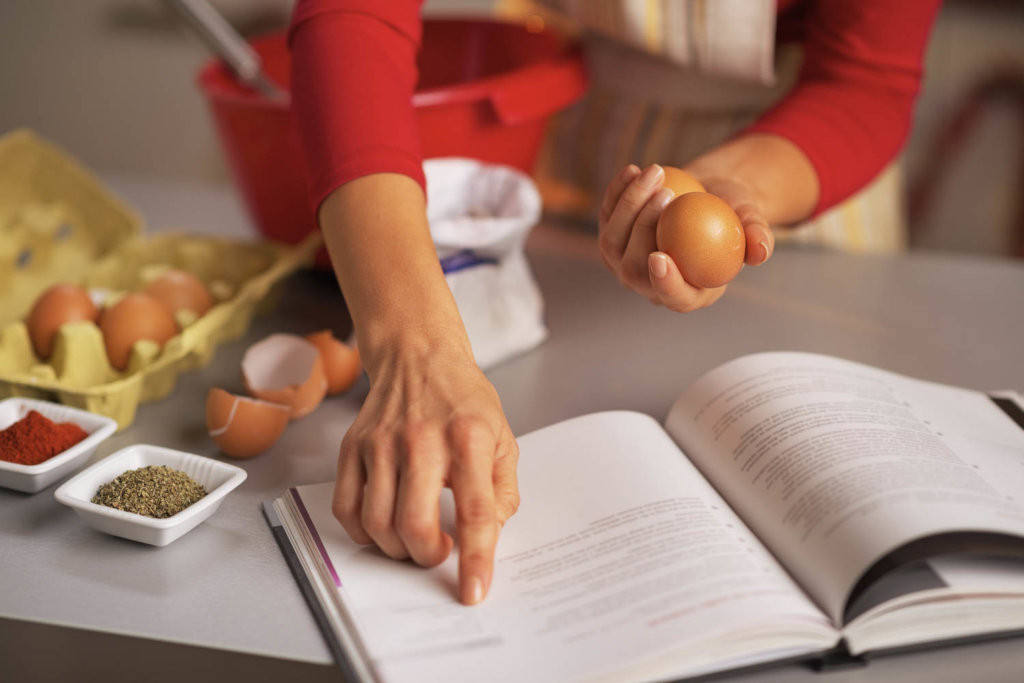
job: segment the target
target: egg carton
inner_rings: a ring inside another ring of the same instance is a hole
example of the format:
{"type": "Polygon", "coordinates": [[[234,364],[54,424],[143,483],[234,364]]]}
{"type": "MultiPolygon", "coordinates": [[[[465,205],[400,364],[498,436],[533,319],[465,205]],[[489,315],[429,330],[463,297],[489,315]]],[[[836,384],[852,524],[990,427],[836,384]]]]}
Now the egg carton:
{"type": "Polygon", "coordinates": [[[0,398],[18,396],[51,400],[114,418],[122,430],[133,422],[139,403],[161,399],[173,390],[180,373],[208,364],[218,344],[244,335],[258,307],[266,304],[273,287],[294,270],[310,262],[322,242],[316,233],[295,247],[265,242],[243,242],[179,233],[163,233],[144,239],[139,215],[113,197],[89,171],[56,147],[28,131],[15,131],[0,138],[0,302],[0,398]],[[178,316],[180,332],[161,347],[153,341],[137,341],[124,372],[111,367],[99,327],[90,321],[66,324],[56,335],[51,357],[44,361],[35,355],[24,319],[39,293],[57,282],[73,282],[108,297],[142,289],[147,280],[172,267],[190,271],[207,284],[216,304],[200,318],[184,312],[178,316]]]}

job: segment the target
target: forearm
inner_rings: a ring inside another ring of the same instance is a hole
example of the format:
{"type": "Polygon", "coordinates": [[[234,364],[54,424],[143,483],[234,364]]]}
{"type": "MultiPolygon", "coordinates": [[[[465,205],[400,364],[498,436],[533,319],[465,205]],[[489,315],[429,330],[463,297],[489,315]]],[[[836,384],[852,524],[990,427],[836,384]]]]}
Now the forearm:
{"type": "Polygon", "coordinates": [[[361,355],[372,380],[382,359],[395,353],[408,352],[426,355],[442,351],[472,358],[469,342],[453,298],[445,280],[429,233],[423,191],[415,181],[406,176],[393,173],[377,173],[351,181],[333,191],[321,206],[319,220],[337,277],[354,323],[361,355]]]}
{"type": "Polygon", "coordinates": [[[752,192],[766,221],[771,225],[784,225],[796,223],[809,217],[817,204],[820,190],[819,180],[814,167],[799,147],[781,136],[764,133],[753,133],[740,136],[708,152],[689,164],[686,169],[702,180],[724,180],[743,185],[752,192]]]}
{"type": "Polygon", "coordinates": [[[495,390],[476,366],[468,338],[437,258],[426,219],[423,189],[413,179],[398,173],[376,173],[340,185],[322,204],[319,216],[332,261],[355,324],[360,350],[371,384],[358,415],[342,440],[332,509],[354,542],[375,544],[392,559],[411,559],[424,566],[435,566],[447,558],[456,542],[441,526],[438,502],[443,487],[450,487],[455,501],[455,533],[459,550],[459,598],[465,605],[481,602],[491,585],[496,541],[500,527],[515,511],[519,500],[515,474],[518,450],[495,390]]]}
{"type": "Polygon", "coordinates": [[[800,148],[817,171],[819,182],[818,198],[811,215],[828,210],[864,187],[898,156],[911,127],[914,103],[921,84],[923,57],[932,23],[940,4],[939,0],[860,0],[854,1],[818,0],[804,3],[803,65],[797,85],[775,106],[754,122],[747,132],[782,136],[800,148]]]}

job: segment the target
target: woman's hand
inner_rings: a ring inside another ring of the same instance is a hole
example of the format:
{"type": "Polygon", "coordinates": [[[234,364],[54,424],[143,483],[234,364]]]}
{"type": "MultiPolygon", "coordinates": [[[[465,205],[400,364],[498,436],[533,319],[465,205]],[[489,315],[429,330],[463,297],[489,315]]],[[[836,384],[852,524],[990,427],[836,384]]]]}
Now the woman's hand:
{"type": "Polygon", "coordinates": [[[438,500],[443,487],[450,486],[454,492],[459,553],[459,597],[467,605],[481,601],[491,585],[495,547],[500,527],[519,505],[516,472],[518,450],[495,390],[478,369],[465,328],[443,274],[427,225],[424,194],[418,183],[401,174],[381,173],[362,177],[338,187],[322,204],[319,219],[335,270],[355,326],[360,355],[370,379],[370,394],[342,442],[333,511],[351,537],[359,543],[375,543],[392,558],[410,558],[422,565],[435,566],[449,555],[454,541],[441,531],[438,500]]]}
{"type": "MultiPolygon", "coordinates": [[[[454,540],[440,528],[439,499],[443,486],[450,486],[455,497],[461,600],[468,605],[478,603],[488,591],[493,573],[493,559],[500,526],[515,512],[519,501],[516,473],[518,447],[504,415],[496,391],[479,370],[468,350],[454,353],[446,341],[434,347],[427,346],[380,355],[374,368],[369,368],[371,389],[360,413],[342,442],[333,505],[334,513],[353,540],[365,544],[374,543],[395,560],[410,558],[422,566],[434,566],[448,558],[454,540]]],[[[417,337],[429,339],[429,333],[417,337]]]]}
{"type": "MultiPolygon", "coordinates": [[[[634,165],[628,166],[609,184],[599,214],[599,245],[604,263],[618,278],[623,285],[644,296],[653,303],[678,312],[688,312],[711,305],[724,294],[726,286],[715,288],[700,288],[686,282],[673,260],[656,246],[656,226],[663,210],[675,197],[670,189],[662,187],[664,176],[663,168],[655,164],[642,171],[634,165]]],[[[705,187],[707,191],[722,198],[735,210],[743,225],[747,241],[745,261],[748,265],[759,265],[769,258],[773,249],[774,239],[762,208],[763,203],[753,189],[741,182],[717,176],[702,176],[687,168],[705,187]]]]}

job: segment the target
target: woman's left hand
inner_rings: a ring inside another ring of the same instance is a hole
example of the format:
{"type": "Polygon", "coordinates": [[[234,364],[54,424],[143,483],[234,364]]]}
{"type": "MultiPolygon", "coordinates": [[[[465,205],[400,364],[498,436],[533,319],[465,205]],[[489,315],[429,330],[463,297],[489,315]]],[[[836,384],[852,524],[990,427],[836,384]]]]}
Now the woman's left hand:
{"type": "MultiPolygon", "coordinates": [[[[678,312],[688,312],[711,305],[724,294],[726,287],[710,288],[696,287],[685,281],[673,260],[657,248],[656,239],[657,222],[664,208],[674,197],[672,191],[663,187],[664,173],[660,166],[653,165],[642,171],[633,164],[624,169],[608,186],[599,215],[599,245],[604,263],[624,286],[644,296],[653,303],[678,312]]],[[[758,265],[767,261],[773,251],[774,237],[764,217],[762,202],[754,191],[741,183],[721,177],[702,177],[691,169],[686,168],[702,182],[709,193],[719,196],[735,210],[743,225],[746,236],[745,264],[758,265]]]]}

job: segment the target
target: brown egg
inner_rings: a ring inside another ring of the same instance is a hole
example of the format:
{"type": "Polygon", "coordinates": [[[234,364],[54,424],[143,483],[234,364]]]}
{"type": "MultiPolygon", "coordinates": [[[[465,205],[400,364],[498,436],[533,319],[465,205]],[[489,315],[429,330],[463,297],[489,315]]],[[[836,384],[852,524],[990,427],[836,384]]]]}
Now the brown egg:
{"type": "Polygon", "coordinates": [[[113,367],[121,371],[127,367],[133,345],[140,340],[151,340],[162,346],[179,332],[172,313],[165,304],[150,295],[142,293],[132,293],[123,297],[101,315],[100,322],[108,357],[113,367]]]}
{"type": "Polygon", "coordinates": [[[85,289],[76,285],[64,283],[52,286],[37,298],[26,320],[26,325],[34,351],[42,359],[48,359],[52,353],[54,338],[61,325],[70,322],[97,320],[98,309],[85,289]]]}
{"type": "Polygon", "coordinates": [[[243,356],[242,372],[247,390],[253,397],[290,406],[292,419],[309,414],[321,403],[327,391],[328,385],[323,362],[316,346],[299,336],[288,334],[273,334],[250,347],[243,356]]]}
{"type": "Polygon", "coordinates": [[[161,301],[175,313],[182,309],[191,311],[198,316],[204,315],[213,305],[213,298],[207,286],[197,277],[191,273],[181,270],[169,270],[152,281],[145,287],[144,292],[161,301]]]}
{"type": "Polygon", "coordinates": [[[307,340],[317,347],[323,361],[328,384],[327,394],[331,395],[346,391],[358,380],[362,369],[357,348],[350,347],[334,337],[328,329],[305,336],[307,340]]]}
{"type": "Polygon", "coordinates": [[[282,435],[289,421],[291,410],[289,406],[231,394],[219,388],[212,388],[208,394],[205,411],[206,423],[209,434],[221,451],[232,457],[243,458],[254,456],[270,448],[282,435]]]}
{"type": "Polygon", "coordinates": [[[672,166],[663,166],[664,176],[663,186],[672,190],[677,197],[690,192],[706,192],[704,186],[692,175],[686,171],[672,166]]]}
{"type": "Polygon", "coordinates": [[[745,252],[745,236],[740,219],[729,205],[717,196],[702,192],[692,192],[676,198],[665,208],[658,222],[656,236],[657,247],[672,258],[686,281],[695,287],[710,288],[725,285],[735,277],[742,268],[745,252]]]}

